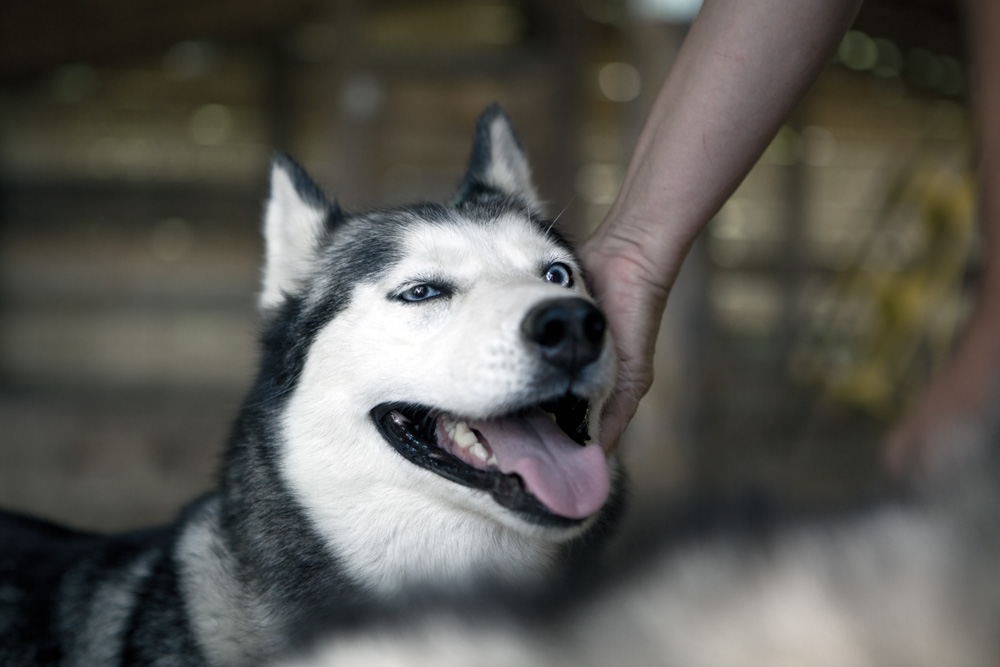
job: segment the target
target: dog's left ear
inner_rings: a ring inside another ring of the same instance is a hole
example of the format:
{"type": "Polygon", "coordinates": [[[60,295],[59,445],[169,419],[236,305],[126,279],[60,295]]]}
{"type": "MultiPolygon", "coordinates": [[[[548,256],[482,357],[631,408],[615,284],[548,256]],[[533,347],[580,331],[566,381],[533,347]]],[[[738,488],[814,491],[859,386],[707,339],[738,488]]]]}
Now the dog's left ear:
{"type": "Polygon", "coordinates": [[[516,198],[526,205],[533,214],[541,216],[544,208],[533,185],[529,165],[511,124],[508,118],[499,105],[493,104],[482,113],[477,123],[475,141],[467,172],[452,203],[458,207],[492,193],[498,193],[516,198]]]}
{"type": "Polygon", "coordinates": [[[336,203],[330,203],[320,189],[297,163],[285,154],[277,153],[272,161],[270,193],[264,218],[265,260],[262,288],[259,299],[259,308],[265,313],[277,307],[290,295],[298,293],[315,268],[320,243],[324,235],[343,215],[336,203]]]}

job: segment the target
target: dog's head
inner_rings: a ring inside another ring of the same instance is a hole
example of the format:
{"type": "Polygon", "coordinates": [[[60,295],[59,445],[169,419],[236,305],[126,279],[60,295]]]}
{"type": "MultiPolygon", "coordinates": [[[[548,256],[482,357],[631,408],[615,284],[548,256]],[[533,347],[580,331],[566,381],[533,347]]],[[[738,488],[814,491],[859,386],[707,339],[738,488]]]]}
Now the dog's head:
{"type": "Polygon", "coordinates": [[[474,548],[461,544],[470,531],[488,542],[501,532],[551,545],[577,536],[606,504],[613,473],[595,436],[599,412],[615,380],[616,359],[605,320],[587,292],[580,264],[568,243],[544,220],[525,157],[506,117],[496,106],[480,117],[471,163],[454,200],[448,205],[424,204],[349,216],[329,202],[299,167],[283,156],[275,159],[265,225],[267,252],[261,307],[276,343],[266,353],[264,373],[275,375],[275,386],[287,392],[280,418],[283,474],[309,514],[347,560],[371,547],[446,550],[431,540],[455,540],[451,553],[474,548]],[[372,536],[388,524],[393,535],[372,536]],[[399,535],[409,529],[422,537],[399,535]]]}

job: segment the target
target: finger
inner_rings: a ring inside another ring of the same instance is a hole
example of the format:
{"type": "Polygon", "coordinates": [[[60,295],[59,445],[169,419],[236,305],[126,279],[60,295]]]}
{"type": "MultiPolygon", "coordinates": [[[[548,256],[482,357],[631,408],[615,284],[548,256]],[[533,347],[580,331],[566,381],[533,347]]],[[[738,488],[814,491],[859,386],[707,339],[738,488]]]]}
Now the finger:
{"type": "Polygon", "coordinates": [[[610,400],[603,411],[600,432],[600,444],[608,455],[612,454],[617,448],[628,424],[635,414],[637,407],[635,400],[627,396],[622,392],[618,392],[610,400]]]}

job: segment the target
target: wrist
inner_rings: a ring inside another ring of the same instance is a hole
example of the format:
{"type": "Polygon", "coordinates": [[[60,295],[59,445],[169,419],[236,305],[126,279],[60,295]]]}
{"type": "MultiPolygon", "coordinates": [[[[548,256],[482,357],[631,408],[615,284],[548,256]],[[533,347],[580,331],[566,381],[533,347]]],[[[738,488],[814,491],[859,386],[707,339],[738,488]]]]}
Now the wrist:
{"type": "Polygon", "coordinates": [[[616,204],[606,218],[583,244],[581,251],[585,265],[595,271],[630,276],[631,282],[660,289],[667,293],[676,277],[700,226],[679,224],[671,220],[672,216],[661,209],[651,211],[643,210],[634,206],[621,207],[616,204]],[[603,267],[616,267],[616,272],[605,271],[603,267]],[[697,227],[693,232],[688,227],[697,227]]]}
{"type": "Polygon", "coordinates": [[[653,342],[649,332],[658,328],[675,275],[633,239],[615,237],[592,237],[581,250],[586,279],[596,298],[609,317],[613,334],[620,345],[635,352],[648,348],[653,342]]]}

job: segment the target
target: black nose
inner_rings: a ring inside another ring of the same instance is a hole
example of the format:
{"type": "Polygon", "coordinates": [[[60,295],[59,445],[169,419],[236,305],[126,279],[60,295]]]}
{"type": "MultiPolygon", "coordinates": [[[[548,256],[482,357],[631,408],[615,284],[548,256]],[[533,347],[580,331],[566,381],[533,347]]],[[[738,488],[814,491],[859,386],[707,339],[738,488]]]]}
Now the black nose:
{"type": "Polygon", "coordinates": [[[603,314],[589,301],[576,297],[550,299],[542,302],[530,310],[522,322],[522,332],[526,339],[537,345],[543,358],[553,365],[568,371],[577,371],[596,360],[602,352],[606,320],[603,314]]]}

